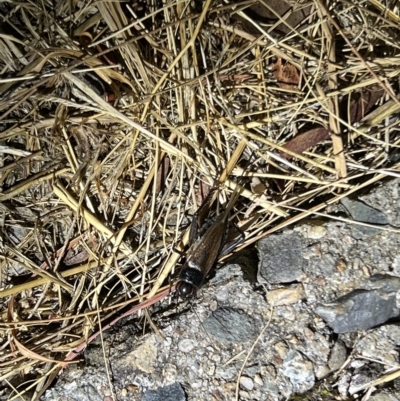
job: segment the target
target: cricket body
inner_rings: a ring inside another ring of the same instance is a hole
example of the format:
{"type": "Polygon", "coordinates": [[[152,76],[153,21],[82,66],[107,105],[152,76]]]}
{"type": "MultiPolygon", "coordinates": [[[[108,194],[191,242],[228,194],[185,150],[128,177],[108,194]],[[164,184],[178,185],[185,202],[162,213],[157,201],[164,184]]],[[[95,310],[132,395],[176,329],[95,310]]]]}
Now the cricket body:
{"type": "MultiPolygon", "coordinates": [[[[239,243],[243,241],[244,234],[240,231],[241,237],[225,245],[228,229],[228,219],[229,213],[239,196],[239,192],[235,190],[230,199],[226,208],[216,219],[205,232],[204,235],[191,245],[186,254],[186,261],[181,270],[177,287],[179,295],[183,298],[193,296],[203,283],[211,268],[215,265],[219,258],[227,254],[239,243]]],[[[194,218],[192,224],[197,224],[197,219],[194,218]]]]}

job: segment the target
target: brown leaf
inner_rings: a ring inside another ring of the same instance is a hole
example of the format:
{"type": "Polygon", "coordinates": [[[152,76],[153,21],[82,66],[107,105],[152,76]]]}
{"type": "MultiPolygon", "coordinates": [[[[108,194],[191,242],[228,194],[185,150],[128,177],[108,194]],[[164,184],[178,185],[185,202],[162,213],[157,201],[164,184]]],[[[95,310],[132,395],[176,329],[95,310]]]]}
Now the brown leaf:
{"type": "Polygon", "coordinates": [[[272,66],[272,72],[277,80],[280,87],[286,89],[293,89],[297,87],[299,83],[300,77],[296,67],[288,62],[282,63],[282,59],[278,58],[277,62],[272,66]]]}
{"type": "Polygon", "coordinates": [[[196,200],[197,206],[198,206],[202,205],[204,201],[207,197],[212,187],[208,184],[206,182],[206,177],[202,175],[202,179],[200,181],[199,185],[199,189],[196,193],[196,200]]]}
{"type": "MultiPolygon", "coordinates": [[[[10,325],[11,331],[11,346],[12,350],[18,349],[21,355],[25,357],[29,360],[33,360],[50,363],[60,363],[65,368],[70,362],[54,360],[50,359],[31,350],[26,347],[18,341],[17,336],[17,331],[14,325],[10,325]]],[[[7,318],[8,322],[12,323],[14,319],[15,308],[14,307],[14,295],[10,299],[7,312],[7,318]]]]}
{"type": "Polygon", "coordinates": [[[170,168],[170,160],[168,156],[166,155],[161,161],[158,168],[156,179],[156,189],[157,193],[158,193],[164,190],[165,184],[170,168]]]}
{"type": "Polygon", "coordinates": [[[377,101],[381,98],[383,94],[383,90],[376,86],[374,86],[367,89],[364,89],[361,93],[348,95],[343,98],[340,103],[340,117],[347,122],[352,125],[362,120],[374,107],[377,101]],[[349,106],[349,98],[351,99],[349,106]]]}
{"type": "MultiPolygon", "coordinates": [[[[284,148],[296,153],[300,154],[312,147],[316,146],[316,145],[330,137],[330,131],[323,127],[319,127],[310,130],[298,135],[284,145],[284,148]]],[[[292,156],[283,152],[282,151],[281,156],[291,160],[292,156]]]]}

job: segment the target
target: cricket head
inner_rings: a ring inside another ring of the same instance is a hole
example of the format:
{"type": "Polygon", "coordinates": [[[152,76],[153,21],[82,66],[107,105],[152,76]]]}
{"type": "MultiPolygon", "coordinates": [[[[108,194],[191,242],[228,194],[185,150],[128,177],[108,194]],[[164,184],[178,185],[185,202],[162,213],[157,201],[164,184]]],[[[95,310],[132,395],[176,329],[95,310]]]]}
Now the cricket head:
{"type": "Polygon", "coordinates": [[[197,268],[184,266],[179,276],[179,281],[177,285],[177,290],[180,297],[183,298],[194,296],[197,290],[202,284],[204,279],[204,275],[201,270],[197,268]]]}
{"type": "Polygon", "coordinates": [[[195,294],[197,290],[198,289],[191,284],[183,281],[182,281],[178,283],[177,289],[178,293],[181,298],[186,298],[193,297],[195,294]]]}

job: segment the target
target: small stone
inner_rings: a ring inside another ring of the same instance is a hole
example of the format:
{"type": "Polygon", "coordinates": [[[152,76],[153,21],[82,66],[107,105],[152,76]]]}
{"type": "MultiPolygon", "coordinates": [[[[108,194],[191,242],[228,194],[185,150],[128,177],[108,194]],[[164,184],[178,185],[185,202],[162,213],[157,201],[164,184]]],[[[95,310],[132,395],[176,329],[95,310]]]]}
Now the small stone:
{"type": "MultiPolygon", "coordinates": [[[[362,202],[357,200],[355,201],[351,200],[348,198],[344,198],[340,200],[342,204],[350,215],[353,220],[374,225],[387,225],[388,221],[387,216],[382,212],[369,206],[362,202]]],[[[363,235],[368,236],[372,236],[378,234],[381,230],[378,228],[359,225],[354,225],[354,236],[357,238],[361,238],[363,235]]]]}
{"type": "Polygon", "coordinates": [[[314,386],[315,382],[315,378],[313,368],[313,364],[308,360],[300,353],[296,351],[290,351],[286,357],[283,362],[282,369],[282,373],[287,377],[288,377],[293,386],[294,391],[298,393],[303,393],[309,390],[314,386]]]}
{"type": "MultiPolygon", "coordinates": [[[[267,381],[262,389],[267,393],[277,397],[280,392],[280,389],[278,385],[275,381],[267,381]]],[[[278,398],[273,398],[276,399],[278,398]]]]}
{"type": "Polygon", "coordinates": [[[121,392],[121,396],[124,397],[126,397],[128,393],[128,390],[126,388],[122,388],[121,392]]]}
{"type": "Polygon", "coordinates": [[[280,357],[280,358],[284,359],[287,355],[289,351],[287,344],[284,342],[279,342],[275,344],[274,348],[276,352],[277,352],[280,357]]]}
{"type": "Polygon", "coordinates": [[[267,294],[267,299],[270,304],[274,306],[287,305],[295,304],[296,303],[303,299],[305,299],[305,295],[303,285],[298,285],[298,286],[287,288],[283,288],[269,291],[267,294]]]}
{"type": "Polygon", "coordinates": [[[178,345],[179,350],[185,353],[188,353],[192,351],[194,347],[194,343],[193,340],[187,339],[183,339],[185,340],[180,341],[178,345]]]}
{"type": "Polygon", "coordinates": [[[390,393],[381,393],[373,395],[369,398],[369,401],[398,401],[400,398],[400,392],[396,392],[396,394],[390,393]]]}
{"type": "Polygon", "coordinates": [[[195,380],[197,381],[192,381],[190,385],[193,389],[197,390],[201,388],[202,386],[203,388],[203,381],[201,380],[195,380]]]}
{"type": "Polygon", "coordinates": [[[358,289],[344,296],[337,299],[331,303],[317,306],[314,312],[325,320],[335,333],[346,333],[370,329],[400,315],[400,311],[396,306],[396,299],[395,294],[380,294],[380,290],[372,291],[358,289]]]}
{"type": "Polygon", "coordinates": [[[320,365],[315,367],[315,375],[318,380],[320,380],[324,378],[330,374],[331,373],[331,369],[326,365],[320,365]]]}
{"type": "Polygon", "coordinates": [[[245,342],[254,339],[258,334],[254,319],[245,313],[243,311],[231,308],[220,308],[204,321],[203,326],[206,331],[218,340],[222,342],[245,342]]]}
{"type": "Polygon", "coordinates": [[[260,375],[258,374],[257,373],[254,377],[254,382],[256,385],[261,387],[261,385],[262,387],[264,383],[260,375]]]}
{"type": "Polygon", "coordinates": [[[165,380],[165,382],[170,383],[175,381],[177,377],[177,368],[174,364],[168,363],[167,362],[164,366],[163,371],[163,376],[165,380]]]}
{"type": "Polygon", "coordinates": [[[373,290],[378,290],[382,292],[382,295],[387,295],[391,293],[397,292],[400,287],[400,277],[391,276],[391,275],[380,274],[376,274],[363,281],[362,285],[364,289],[373,290]]]}
{"type": "Polygon", "coordinates": [[[325,227],[318,225],[309,225],[307,231],[307,237],[310,239],[319,239],[325,236],[327,231],[325,227]]]}
{"type": "Polygon", "coordinates": [[[339,342],[336,342],[331,351],[331,352],[328,363],[329,368],[333,371],[339,370],[342,367],[346,360],[347,356],[347,351],[345,346],[341,341],[337,341],[339,342]]]}
{"type": "Polygon", "coordinates": [[[273,235],[266,237],[258,242],[259,254],[260,259],[258,276],[260,282],[279,283],[286,283],[296,281],[300,281],[303,275],[303,270],[304,260],[302,256],[302,243],[301,238],[298,234],[292,233],[287,234],[273,235]]]}
{"type": "Polygon", "coordinates": [[[174,383],[168,386],[161,387],[156,390],[150,390],[145,393],[142,398],[141,401],[186,401],[186,396],[184,391],[179,383],[174,383]]]}
{"type": "Polygon", "coordinates": [[[388,224],[388,220],[385,214],[382,212],[369,206],[366,204],[358,200],[351,200],[347,197],[341,199],[342,204],[350,215],[356,221],[372,224],[384,225],[388,224]]]}
{"type": "Polygon", "coordinates": [[[347,264],[343,259],[339,259],[336,264],[336,268],[338,272],[342,273],[343,272],[347,269],[347,264]]]}
{"type": "Polygon", "coordinates": [[[157,350],[155,346],[150,342],[151,338],[149,340],[142,344],[135,350],[126,357],[126,363],[131,364],[135,366],[139,369],[146,373],[151,373],[154,369],[157,357],[157,350]]]}
{"type": "Polygon", "coordinates": [[[222,379],[226,381],[235,379],[234,378],[237,373],[236,369],[233,365],[231,366],[217,366],[215,376],[222,379]]]}
{"type": "Polygon", "coordinates": [[[239,381],[242,388],[249,391],[253,390],[254,386],[254,383],[252,379],[248,377],[244,376],[241,376],[239,381]]]}

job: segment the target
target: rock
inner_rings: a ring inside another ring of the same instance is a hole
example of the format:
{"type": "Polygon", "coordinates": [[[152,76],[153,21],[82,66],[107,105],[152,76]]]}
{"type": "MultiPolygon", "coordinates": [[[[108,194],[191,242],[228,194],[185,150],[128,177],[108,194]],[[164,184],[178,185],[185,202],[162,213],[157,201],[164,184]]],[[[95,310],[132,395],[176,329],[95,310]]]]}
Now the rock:
{"type": "Polygon", "coordinates": [[[218,340],[224,342],[243,342],[254,339],[258,333],[254,319],[245,313],[243,311],[231,308],[221,308],[212,313],[212,315],[205,320],[203,324],[204,327],[207,332],[212,335],[218,340]]]}
{"type": "Polygon", "coordinates": [[[287,283],[300,280],[303,275],[303,270],[304,260],[302,256],[302,244],[300,236],[293,233],[278,235],[272,235],[263,239],[258,242],[259,254],[260,258],[259,267],[258,278],[260,282],[279,283],[287,283]]]}
{"type": "Polygon", "coordinates": [[[366,330],[384,323],[389,319],[400,316],[400,311],[396,306],[396,297],[394,292],[385,292],[381,290],[367,290],[357,289],[331,303],[317,306],[314,312],[322,317],[329,325],[335,333],[342,333],[353,332],[361,330],[366,330]]]}
{"type": "Polygon", "coordinates": [[[178,373],[178,369],[177,369],[176,365],[169,363],[165,363],[163,369],[163,378],[164,378],[166,383],[171,383],[175,381],[177,377],[178,373]]]}
{"type": "Polygon", "coordinates": [[[334,345],[331,351],[330,357],[329,358],[328,365],[331,371],[335,371],[341,368],[345,362],[347,357],[347,351],[345,346],[341,341],[337,341],[334,345]]]}
{"type": "Polygon", "coordinates": [[[395,276],[380,274],[376,274],[367,279],[362,282],[362,288],[369,290],[379,290],[382,296],[388,295],[392,295],[398,291],[400,287],[400,278],[395,276]]]}
{"type": "Polygon", "coordinates": [[[254,386],[254,383],[252,379],[248,377],[245,376],[241,376],[240,379],[240,384],[242,388],[249,391],[253,390],[254,386]]]}
{"type": "Polygon", "coordinates": [[[185,353],[188,353],[192,351],[194,347],[194,343],[192,340],[188,339],[183,339],[183,340],[179,342],[178,346],[179,350],[185,353]]]}
{"type": "Polygon", "coordinates": [[[325,227],[324,228],[325,221],[318,219],[313,218],[315,219],[308,219],[304,220],[302,226],[303,230],[303,234],[306,238],[310,239],[314,239],[314,240],[323,238],[326,235],[327,231],[325,227]]]}
{"type": "Polygon", "coordinates": [[[310,226],[308,230],[307,237],[310,239],[320,239],[325,236],[327,231],[326,230],[324,227],[320,226],[310,226]]]}
{"type": "MultiPolygon", "coordinates": [[[[344,198],[340,200],[342,204],[350,215],[353,220],[365,223],[379,225],[384,225],[388,224],[388,220],[386,215],[382,212],[369,206],[366,204],[358,200],[354,201],[348,198],[344,198]]],[[[379,228],[370,227],[359,225],[355,225],[354,228],[358,232],[368,236],[372,236],[380,232],[379,228]]]]}
{"type": "Polygon", "coordinates": [[[326,377],[331,373],[331,369],[326,365],[317,365],[314,367],[315,373],[315,377],[318,379],[316,380],[320,380],[326,377]]]}
{"type": "Polygon", "coordinates": [[[284,359],[282,367],[282,373],[287,377],[288,377],[293,386],[294,391],[298,393],[303,393],[307,391],[313,387],[315,383],[315,378],[313,368],[313,364],[308,360],[300,353],[296,351],[290,351],[285,359],[284,359]]]}
{"type": "Polygon", "coordinates": [[[372,395],[369,399],[369,401],[398,401],[400,398],[400,392],[396,392],[396,394],[393,393],[391,394],[383,392],[381,393],[372,395]]]}
{"type": "Polygon", "coordinates": [[[258,386],[263,386],[263,384],[264,384],[262,379],[260,375],[258,374],[256,374],[254,378],[254,383],[258,386]]]}
{"type": "Polygon", "coordinates": [[[146,341],[146,342],[142,344],[135,350],[126,356],[124,361],[127,365],[131,365],[138,368],[142,371],[147,373],[151,373],[154,369],[156,363],[157,357],[157,348],[151,342],[155,339],[151,338],[146,341]]]}
{"type": "Polygon", "coordinates": [[[369,206],[366,204],[358,200],[354,201],[346,197],[341,199],[342,204],[350,215],[353,220],[370,224],[384,225],[388,224],[388,220],[385,214],[382,212],[369,206]]]}
{"type": "Polygon", "coordinates": [[[185,401],[186,397],[184,391],[179,383],[174,383],[165,387],[161,387],[156,390],[150,390],[145,393],[140,401],[185,401]]]}
{"type": "Polygon", "coordinates": [[[269,291],[267,294],[267,299],[270,304],[274,306],[287,305],[295,304],[296,303],[303,299],[305,299],[305,295],[303,285],[299,285],[294,287],[288,288],[283,288],[269,291]]]}
{"type": "Polygon", "coordinates": [[[222,379],[226,381],[231,380],[233,380],[237,375],[237,370],[235,366],[233,365],[224,366],[220,365],[222,366],[217,366],[215,374],[215,376],[222,379]]]}

